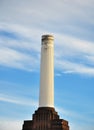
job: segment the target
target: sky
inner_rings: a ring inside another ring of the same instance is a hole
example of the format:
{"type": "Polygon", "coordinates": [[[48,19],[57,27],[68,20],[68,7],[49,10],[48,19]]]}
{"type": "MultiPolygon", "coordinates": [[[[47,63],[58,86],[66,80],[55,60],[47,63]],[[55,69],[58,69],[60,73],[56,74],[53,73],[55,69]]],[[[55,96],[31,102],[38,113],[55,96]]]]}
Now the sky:
{"type": "Polygon", "coordinates": [[[57,111],[61,118],[69,121],[70,130],[94,130],[94,0],[45,0],[0,0],[0,130],[22,130],[23,121],[32,119],[32,115],[38,107],[39,94],[40,76],[40,62],[41,40],[41,36],[45,34],[50,34],[54,36],[54,73],[55,71],[54,80],[54,90],[55,88],[54,95],[55,100],[54,102],[55,110],[57,111]]]}

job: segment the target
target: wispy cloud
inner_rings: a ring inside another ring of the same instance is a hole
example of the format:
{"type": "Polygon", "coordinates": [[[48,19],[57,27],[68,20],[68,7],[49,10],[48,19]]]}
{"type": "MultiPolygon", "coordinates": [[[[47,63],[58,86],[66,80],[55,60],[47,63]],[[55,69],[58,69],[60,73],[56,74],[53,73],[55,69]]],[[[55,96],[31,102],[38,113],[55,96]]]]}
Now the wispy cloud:
{"type": "MultiPolygon", "coordinates": [[[[91,42],[89,42],[84,40],[80,40],[76,38],[65,35],[60,35],[56,34],[56,40],[55,59],[56,69],[62,69],[63,72],[63,69],[65,73],[76,73],[85,74],[94,75],[93,61],[94,57],[94,50],[93,52],[94,44],[91,42]],[[87,62],[90,61],[89,63],[87,62]],[[61,42],[58,42],[59,41],[61,42]]],[[[21,43],[20,45],[18,42],[18,40],[9,38],[8,39],[5,37],[6,40],[4,41],[2,40],[1,42],[0,55],[2,55],[1,59],[0,57],[0,64],[6,66],[22,69],[31,71],[36,69],[39,63],[39,47],[35,47],[35,45],[39,45],[37,41],[36,44],[29,43],[31,42],[27,40],[27,43],[26,41],[21,43]],[[32,52],[29,51],[31,50],[32,52]]],[[[34,41],[34,38],[32,38],[32,41],[34,41]]]]}
{"type": "Polygon", "coordinates": [[[90,129],[93,130],[94,128],[94,126],[90,125],[87,123],[88,124],[75,123],[76,124],[72,123],[69,125],[71,125],[71,129],[74,130],[72,129],[76,130],[74,129],[78,130],[82,130],[85,129],[86,130],[90,129]]]}
{"type": "Polygon", "coordinates": [[[65,72],[63,73],[77,73],[81,74],[92,75],[93,77],[94,73],[94,52],[93,47],[94,49],[94,44],[91,42],[83,40],[80,40],[76,38],[64,35],[57,35],[56,43],[58,43],[54,46],[56,46],[55,59],[56,68],[58,68],[63,69],[61,70],[65,72]],[[59,43],[57,42],[60,41],[59,43]]]}
{"type": "Polygon", "coordinates": [[[69,121],[69,125],[71,129],[73,129],[80,125],[82,125],[82,129],[80,126],[79,129],[82,130],[83,127],[83,129],[86,128],[86,130],[88,130],[89,126],[91,128],[93,128],[92,124],[94,124],[94,122],[93,118],[89,118],[88,120],[88,117],[86,113],[81,113],[83,114],[79,113],[81,112],[71,111],[67,109],[66,110],[62,108],[58,107],[56,109],[58,110],[60,117],[69,121]]]}
{"type": "Polygon", "coordinates": [[[7,48],[0,48],[0,56],[1,54],[0,59],[0,63],[1,65],[10,67],[22,69],[32,71],[35,67],[37,60],[33,57],[31,56],[33,55],[26,54],[13,49],[7,48]]]}
{"type": "Polygon", "coordinates": [[[5,102],[11,103],[19,105],[30,106],[34,107],[38,106],[38,102],[32,99],[24,99],[19,97],[19,98],[11,96],[3,95],[5,94],[0,94],[0,101],[5,102]]]}
{"type": "Polygon", "coordinates": [[[43,0],[39,1],[28,1],[24,0],[21,4],[18,0],[16,2],[11,0],[7,2],[8,1],[4,0],[1,4],[2,6],[0,9],[0,13],[4,12],[2,16],[1,14],[0,31],[0,65],[5,66],[22,69],[30,71],[37,70],[39,65],[40,49],[40,43],[41,35],[45,33],[49,33],[54,34],[55,38],[55,68],[60,70],[65,73],[75,73],[89,75],[94,75],[94,54],[93,47],[94,49],[93,39],[92,30],[94,29],[88,29],[94,26],[93,11],[93,0],[88,1],[88,0],[82,2],[72,0],[71,3],[69,0],[63,1],[60,0],[55,2],[53,1],[55,0],[50,1],[46,1],[46,4],[43,0]],[[87,12],[87,8],[88,6],[88,10],[87,12]],[[54,3],[54,6],[52,6],[53,4],[54,3]],[[8,4],[9,6],[6,5],[8,4]],[[80,39],[82,38],[83,40],[80,39]]]}
{"type": "Polygon", "coordinates": [[[22,126],[23,122],[21,121],[13,120],[15,121],[11,120],[5,120],[1,121],[0,119],[0,129],[3,130],[13,130],[11,129],[16,130],[21,130],[22,128],[22,126]]]}
{"type": "Polygon", "coordinates": [[[66,61],[61,62],[63,61],[57,61],[58,63],[58,69],[59,67],[61,71],[62,69],[62,73],[73,73],[84,74],[90,76],[94,76],[94,68],[92,67],[91,67],[81,64],[77,63],[79,64],[75,63],[66,61]]]}

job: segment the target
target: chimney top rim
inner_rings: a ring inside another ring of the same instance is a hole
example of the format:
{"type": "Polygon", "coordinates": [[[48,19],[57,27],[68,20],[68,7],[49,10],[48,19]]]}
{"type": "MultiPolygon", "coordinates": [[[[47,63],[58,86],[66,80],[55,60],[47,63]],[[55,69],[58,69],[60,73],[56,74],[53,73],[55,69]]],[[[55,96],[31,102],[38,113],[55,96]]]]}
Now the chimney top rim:
{"type": "Polygon", "coordinates": [[[42,35],[42,40],[49,39],[55,40],[54,39],[53,35],[47,34],[46,35],[42,35]]]}

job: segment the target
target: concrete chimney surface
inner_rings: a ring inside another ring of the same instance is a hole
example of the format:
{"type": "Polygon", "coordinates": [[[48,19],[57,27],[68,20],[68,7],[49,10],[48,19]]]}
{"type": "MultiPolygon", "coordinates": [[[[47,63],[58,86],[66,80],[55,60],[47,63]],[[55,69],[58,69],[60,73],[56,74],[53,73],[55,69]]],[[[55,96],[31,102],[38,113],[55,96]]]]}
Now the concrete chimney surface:
{"type": "Polygon", "coordinates": [[[40,86],[39,101],[39,107],[54,107],[54,37],[51,35],[44,35],[42,36],[41,53],[41,63],[40,78],[40,86]]]}

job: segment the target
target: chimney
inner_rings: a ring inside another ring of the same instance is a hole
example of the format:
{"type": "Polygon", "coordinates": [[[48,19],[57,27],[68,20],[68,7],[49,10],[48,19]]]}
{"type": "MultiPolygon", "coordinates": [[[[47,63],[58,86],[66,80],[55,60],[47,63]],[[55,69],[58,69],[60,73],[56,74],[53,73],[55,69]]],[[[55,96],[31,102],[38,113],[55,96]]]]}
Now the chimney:
{"type": "Polygon", "coordinates": [[[39,101],[39,107],[54,107],[54,39],[52,35],[44,35],[42,36],[41,47],[41,62],[40,77],[40,86],[39,101]]]}
{"type": "Polygon", "coordinates": [[[54,105],[54,46],[54,39],[52,35],[44,35],[42,36],[41,49],[41,62],[40,79],[40,85],[39,102],[39,106],[37,110],[35,110],[35,112],[32,116],[32,120],[25,120],[23,125],[22,130],[69,130],[69,128],[68,121],[64,120],[65,119],[60,119],[59,115],[58,114],[55,110],[54,105]]]}

